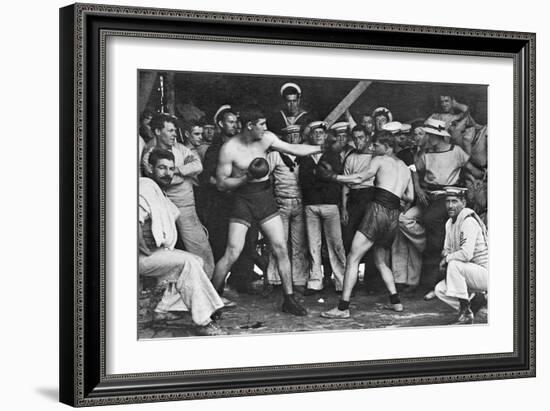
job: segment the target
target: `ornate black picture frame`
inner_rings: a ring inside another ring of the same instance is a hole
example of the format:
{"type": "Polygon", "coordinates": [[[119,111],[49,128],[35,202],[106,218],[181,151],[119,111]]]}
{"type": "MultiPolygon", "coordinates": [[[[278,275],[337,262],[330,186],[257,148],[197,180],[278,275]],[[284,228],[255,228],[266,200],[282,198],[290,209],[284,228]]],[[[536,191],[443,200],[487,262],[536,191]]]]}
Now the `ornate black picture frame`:
{"type": "Polygon", "coordinates": [[[525,33],[328,20],[82,4],[77,4],[60,9],[60,235],[60,401],[75,406],[83,406],[345,389],[528,377],[535,377],[535,33],[525,33]],[[108,36],[209,40],[293,46],[304,45],[333,48],[415,52],[464,56],[502,57],[512,59],[514,68],[514,178],[512,183],[514,188],[514,352],[461,356],[362,361],[222,369],[110,375],[105,372],[105,252],[105,234],[108,217],[105,213],[105,41],[108,36]]]}

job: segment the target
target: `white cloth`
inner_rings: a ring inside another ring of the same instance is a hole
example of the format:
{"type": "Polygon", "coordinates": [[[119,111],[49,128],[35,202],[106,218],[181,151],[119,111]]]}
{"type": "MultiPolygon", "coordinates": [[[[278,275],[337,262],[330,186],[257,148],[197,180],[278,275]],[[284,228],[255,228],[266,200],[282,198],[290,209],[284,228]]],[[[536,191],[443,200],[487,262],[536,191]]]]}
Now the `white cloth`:
{"type": "Polygon", "coordinates": [[[343,289],[344,275],[346,263],[346,257],[342,239],[340,216],[338,206],[334,204],[323,204],[319,205],[309,205],[305,207],[306,225],[308,244],[311,260],[311,270],[307,284],[307,288],[317,290],[321,290],[323,286],[322,257],[321,253],[322,241],[322,233],[324,233],[326,241],[329,258],[335,281],[335,288],[338,292],[343,289]]]}
{"type": "Polygon", "coordinates": [[[421,212],[420,208],[416,206],[411,208],[405,213],[401,213],[399,217],[399,229],[392,245],[392,270],[395,282],[415,286],[419,284],[422,270],[422,254],[426,246],[426,235],[425,228],[420,224],[421,212]]]}
{"type": "Polygon", "coordinates": [[[488,272],[486,268],[470,262],[465,262],[453,260],[448,263],[446,279],[438,283],[435,288],[435,293],[438,298],[458,311],[460,307],[459,299],[470,299],[470,295],[475,292],[483,292],[487,291],[488,285],[488,272]]]}
{"type": "Polygon", "coordinates": [[[470,293],[487,291],[488,285],[488,274],[487,265],[488,261],[487,232],[484,224],[474,211],[465,207],[459,214],[454,222],[450,218],[446,224],[446,234],[444,250],[447,262],[446,279],[436,284],[435,293],[438,298],[457,310],[461,307],[458,299],[469,299],[470,293]]]}
{"type": "MultiPolygon", "coordinates": [[[[299,170],[299,165],[297,164],[293,167],[293,171],[290,171],[289,167],[285,165],[281,157],[281,153],[274,151],[268,152],[267,159],[273,180],[273,190],[276,197],[283,198],[296,198],[301,199],[302,196],[301,189],[298,182],[299,170]]],[[[289,154],[285,154],[290,160],[295,161],[296,157],[289,154]]]]}
{"type": "Polygon", "coordinates": [[[139,220],[142,225],[149,216],[151,219],[151,231],[157,247],[162,247],[173,251],[177,238],[177,233],[175,221],[179,216],[179,210],[165,195],[158,185],[151,178],[141,177],[139,180],[139,220]]]}
{"type": "MultiPolygon", "coordinates": [[[[355,153],[351,153],[347,158],[344,164],[344,175],[348,175],[362,172],[368,169],[368,167],[372,159],[373,155],[371,154],[355,153]]],[[[348,184],[350,189],[357,189],[368,188],[374,186],[374,182],[375,176],[358,184],[348,184]]]]}
{"type": "Polygon", "coordinates": [[[459,180],[461,168],[465,166],[470,157],[461,147],[454,145],[451,149],[442,152],[428,151],[421,153],[416,163],[416,169],[425,171],[424,182],[428,184],[444,186],[451,185],[455,185],[459,180]]]}
{"type": "Polygon", "coordinates": [[[471,208],[464,208],[457,217],[455,223],[450,218],[446,223],[446,231],[444,247],[443,251],[448,263],[453,260],[465,262],[471,262],[487,268],[488,258],[487,233],[486,227],[480,218],[471,208]]]}
{"type": "Polygon", "coordinates": [[[138,260],[138,269],[141,276],[157,277],[159,281],[165,281],[174,284],[168,287],[156,308],[158,312],[175,311],[185,311],[190,310],[193,321],[198,325],[207,325],[211,320],[211,315],[217,310],[224,306],[223,302],[213,287],[202,267],[202,258],[181,250],[175,250],[157,249],[149,256],[140,253],[138,260]]]}

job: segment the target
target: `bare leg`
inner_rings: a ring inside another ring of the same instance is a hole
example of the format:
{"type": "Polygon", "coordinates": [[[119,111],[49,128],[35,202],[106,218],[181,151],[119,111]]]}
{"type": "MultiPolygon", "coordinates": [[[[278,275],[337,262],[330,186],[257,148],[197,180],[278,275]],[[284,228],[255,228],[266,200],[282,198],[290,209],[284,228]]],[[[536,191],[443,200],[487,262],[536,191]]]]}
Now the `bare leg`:
{"type": "Polygon", "coordinates": [[[353,239],[350,252],[347,257],[346,262],[346,267],[344,277],[344,284],[341,299],[345,301],[350,301],[352,291],[357,281],[359,265],[361,260],[368,250],[375,244],[363,234],[357,230],[353,239]]]}
{"type": "Polygon", "coordinates": [[[283,312],[299,316],[303,316],[307,315],[307,311],[294,299],[291,266],[288,255],[287,244],[284,234],[284,227],[280,216],[277,216],[265,222],[261,225],[262,230],[270,242],[271,248],[277,261],[277,265],[283,288],[284,294],[284,300],[282,308],[283,312]]]}
{"type": "Polygon", "coordinates": [[[276,260],[277,265],[283,288],[285,294],[292,294],[293,291],[292,286],[292,282],[291,267],[285,237],[285,233],[281,217],[277,216],[270,219],[262,224],[261,228],[268,240],[276,260]]]}
{"type": "Polygon", "coordinates": [[[382,247],[375,247],[375,262],[376,266],[379,271],[389,293],[394,294],[397,292],[392,271],[389,267],[389,250],[382,247]]]}
{"type": "Polygon", "coordinates": [[[338,306],[328,311],[321,313],[321,317],[334,319],[339,318],[344,319],[350,317],[349,307],[349,303],[352,291],[357,281],[358,275],[358,268],[362,258],[368,250],[375,244],[363,234],[357,230],[353,239],[350,252],[349,253],[346,260],[346,267],[344,275],[343,291],[338,306]]]}
{"type": "Polygon", "coordinates": [[[393,274],[389,266],[389,261],[390,257],[389,250],[385,249],[382,247],[375,247],[375,263],[377,268],[381,274],[383,280],[390,295],[390,302],[393,310],[400,312],[403,311],[403,305],[402,305],[396,290],[393,274]]]}
{"type": "Polygon", "coordinates": [[[227,246],[223,256],[216,264],[212,280],[213,285],[217,292],[221,295],[223,292],[226,277],[232,266],[238,258],[243,248],[248,228],[246,225],[236,222],[230,222],[229,225],[227,246]]]}

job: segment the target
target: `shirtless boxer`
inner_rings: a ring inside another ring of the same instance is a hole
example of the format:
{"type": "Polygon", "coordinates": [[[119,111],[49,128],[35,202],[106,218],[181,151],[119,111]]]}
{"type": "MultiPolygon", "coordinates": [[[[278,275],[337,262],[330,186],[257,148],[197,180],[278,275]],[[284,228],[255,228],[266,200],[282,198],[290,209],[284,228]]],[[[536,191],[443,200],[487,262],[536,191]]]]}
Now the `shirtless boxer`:
{"type": "Polygon", "coordinates": [[[413,184],[410,172],[405,163],[397,158],[393,152],[393,138],[390,132],[380,131],[375,138],[374,147],[375,154],[366,170],[356,174],[344,175],[336,175],[328,170],[323,171],[336,181],[343,183],[359,184],[375,176],[375,188],[374,198],[365,211],[365,215],[354,236],[350,252],[347,257],[343,292],[338,306],[320,314],[325,318],[350,318],[349,305],[350,297],[358,275],[358,266],[364,254],[374,245],[375,249],[375,263],[390,294],[391,307],[396,311],[402,311],[403,307],[396,289],[392,272],[389,267],[390,248],[397,232],[401,198],[407,202],[412,202],[414,195],[413,184]]]}
{"type": "Polygon", "coordinates": [[[321,152],[322,147],[303,144],[290,144],[280,140],[272,133],[268,131],[265,116],[257,106],[247,106],[239,113],[243,128],[240,133],[226,142],[221,148],[216,176],[217,188],[222,191],[232,191],[234,195],[234,202],[229,221],[228,244],[224,255],[216,264],[212,281],[216,290],[222,295],[226,277],[242,250],[248,229],[254,220],[258,222],[263,232],[269,241],[276,260],[283,287],[284,295],[283,311],[300,316],[306,315],[307,311],[294,299],[292,286],[291,269],[282,221],[270,187],[269,168],[266,158],[268,149],[298,156],[306,156],[321,152]]]}

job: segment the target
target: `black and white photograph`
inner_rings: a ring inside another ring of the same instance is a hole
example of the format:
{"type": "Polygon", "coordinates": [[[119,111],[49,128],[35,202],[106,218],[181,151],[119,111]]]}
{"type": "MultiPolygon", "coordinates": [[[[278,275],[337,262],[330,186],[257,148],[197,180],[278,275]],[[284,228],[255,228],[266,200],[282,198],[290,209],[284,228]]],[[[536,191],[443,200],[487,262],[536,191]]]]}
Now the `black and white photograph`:
{"type": "Polygon", "coordinates": [[[138,69],[136,128],[139,149],[136,157],[137,203],[137,339],[145,339],[360,330],[403,327],[484,326],[488,324],[489,277],[488,260],[488,85],[482,84],[415,82],[363,79],[285,76],[164,70],[138,69]]]}
{"type": "MultiPolygon", "coordinates": [[[[164,409],[180,399],[206,405],[233,396],[221,406],[289,408],[295,400],[320,410],[365,400],[375,407],[421,409],[477,407],[484,398],[516,408],[542,388],[537,373],[537,313],[541,313],[536,296],[536,248],[536,175],[542,175],[535,163],[537,26],[522,8],[507,20],[490,22],[491,8],[477,3],[443,11],[438,3],[373,7],[349,4],[306,6],[299,12],[276,1],[241,10],[228,2],[209,8],[206,0],[195,6],[74,4],[59,9],[59,253],[48,257],[59,262],[59,283],[55,294],[38,282],[30,288],[43,294],[38,300],[59,295],[58,336],[49,338],[43,327],[26,326],[37,338],[59,344],[59,401],[74,407],[158,402],[164,409]],[[356,393],[377,387],[361,398],[356,393]]],[[[26,240],[15,242],[25,256],[10,270],[19,281],[12,308],[19,308],[27,288],[19,269],[28,261],[43,265],[48,240],[42,239],[32,252],[27,246],[30,233],[8,213],[26,240]]],[[[18,179],[17,171],[57,159],[51,152],[40,150],[40,160],[7,169],[22,188],[38,180],[18,179]]],[[[20,158],[17,151],[7,152],[7,158],[20,158]]],[[[20,74],[8,77],[20,84],[20,74]]]]}

